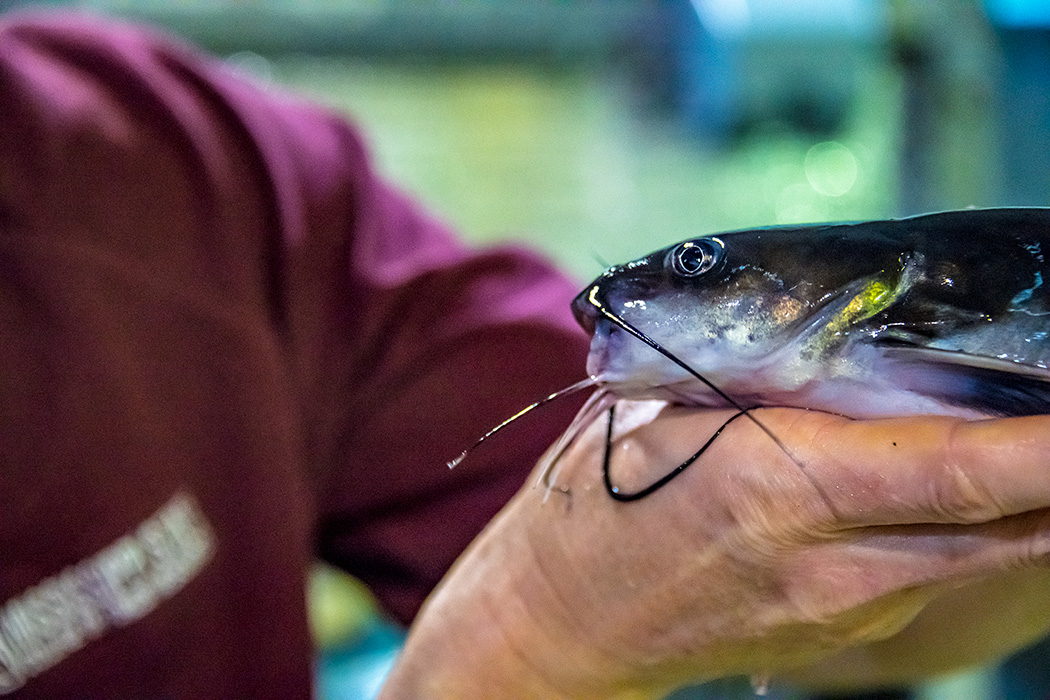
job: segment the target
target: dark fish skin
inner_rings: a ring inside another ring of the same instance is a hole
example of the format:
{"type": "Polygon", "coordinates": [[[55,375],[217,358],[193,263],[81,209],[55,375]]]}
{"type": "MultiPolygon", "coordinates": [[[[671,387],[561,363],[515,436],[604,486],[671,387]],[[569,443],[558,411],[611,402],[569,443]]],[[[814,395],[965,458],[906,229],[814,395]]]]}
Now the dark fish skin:
{"type": "MultiPolygon", "coordinates": [[[[737,352],[749,362],[758,362],[784,347],[796,348],[798,359],[841,365],[859,387],[875,378],[892,383],[894,390],[925,396],[947,406],[995,415],[1050,413],[1050,221],[1050,208],[1004,208],[954,211],[891,220],[750,229],[699,237],[724,243],[723,257],[710,271],[689,278],[676,270],[670,259],[682,243],[661,249],[635,261],[610,268],[575,298],[572,309],[582,326],[594,335],[591,374],[608,376],[611,387],[632,381],[633,368],[620,343],[609,343],[610,325],[598,308],[605,308],[646,333],[710,379],[729,395],[739,395],[751,403],[767,403],[761,380],[751,378],[737,386],[734,372],[720,370],[725,354],[737,352]],[[694,327],[713,340],[710,352],[698,339],[686,337],[694,327]],[[858,369],[861,357],[873,373],[866,379],[858,369]]],[[[792,392],[775,383],[782,378],[772,376],[768,402],[792,404],[792,392]]],[[[824,376],[814,376],[795,403],[805,405],[824,376]]],[[[857,407],[860,415],[880,415],[877,403],[857,407]]],[[[888,408],[884,414],[898,414],[904,409],[888,408]]],[[[658,388],[658,377],[644,380],[658,388]]]]}

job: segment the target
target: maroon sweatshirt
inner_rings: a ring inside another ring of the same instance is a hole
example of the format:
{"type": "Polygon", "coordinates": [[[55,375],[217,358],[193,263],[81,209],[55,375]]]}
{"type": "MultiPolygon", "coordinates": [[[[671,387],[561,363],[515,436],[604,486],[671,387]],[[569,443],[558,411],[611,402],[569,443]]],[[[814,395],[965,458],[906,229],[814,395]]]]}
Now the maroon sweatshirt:
{"type": "Polygon", "coordinates": [[[373,173],[359,138],[342,117],[234,76],[176,42],[139,29],[83,17],[8,17],[0,21],[0,696],[52,699],[300,698],[310,696],[312,650],[305,619],[304,582],[311,563],[320,555],[366,581],[389,612],[406,623],[458,553],[522,482],[536,457],[566,423],[573,406],[554,407],[451,471],[444,463],[506,414],[582,376],[586,343],[567,310],[575,286],[538,258],[518,248],[472,251],[373,173]]]}

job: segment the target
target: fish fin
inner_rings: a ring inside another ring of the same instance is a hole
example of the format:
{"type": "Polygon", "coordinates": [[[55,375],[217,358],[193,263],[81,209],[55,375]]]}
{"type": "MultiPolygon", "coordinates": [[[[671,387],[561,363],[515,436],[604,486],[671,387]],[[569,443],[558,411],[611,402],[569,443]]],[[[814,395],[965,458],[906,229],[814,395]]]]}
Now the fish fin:
{"type": "Polygon", "coordinates": [[[894,363],[895,382],[905,388],[960,407],[1000,416],[1018,416],[1050,413],[1050,369],[1020,363],[1008,360],[919,346],[900,345],[884,348],[885,357],[894,363]]]}

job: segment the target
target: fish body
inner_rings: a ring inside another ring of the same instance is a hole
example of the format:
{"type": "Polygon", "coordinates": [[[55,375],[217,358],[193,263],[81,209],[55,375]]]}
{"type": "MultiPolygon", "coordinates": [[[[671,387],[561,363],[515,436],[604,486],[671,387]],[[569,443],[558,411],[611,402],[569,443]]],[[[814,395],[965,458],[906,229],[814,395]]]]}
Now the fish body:
{"type": "Polygon", "coordinates": [[[955,211],[894,220],[741,230],[691,239],[605,271],[572,302],[577,319],[593,335],[587,370],[597,382],[625,398],[661,399],[691,405],[778,405],[814,408],[863,418],[918,413],[975,416],[1050,413],[1050,210],[1037,207],[955,211]],[[677,360],[673,361],[639,339],[644,335],[677,360]]]}

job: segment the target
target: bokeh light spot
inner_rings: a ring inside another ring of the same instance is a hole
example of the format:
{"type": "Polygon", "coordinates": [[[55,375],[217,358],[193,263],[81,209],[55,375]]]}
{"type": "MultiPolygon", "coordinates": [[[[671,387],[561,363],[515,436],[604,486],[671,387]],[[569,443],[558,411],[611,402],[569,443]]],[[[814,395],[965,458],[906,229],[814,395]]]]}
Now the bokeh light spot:
{"type": "Polygon", "coordinates": [[[820,194],[835,197],[840,196],[850,191],[857,180],[858,170],[857,159],[849,148],[836,141],[828,141],[819,143],[810,148],[806,154],[804,164],[805,175],[811,187],[820,194]]]}

